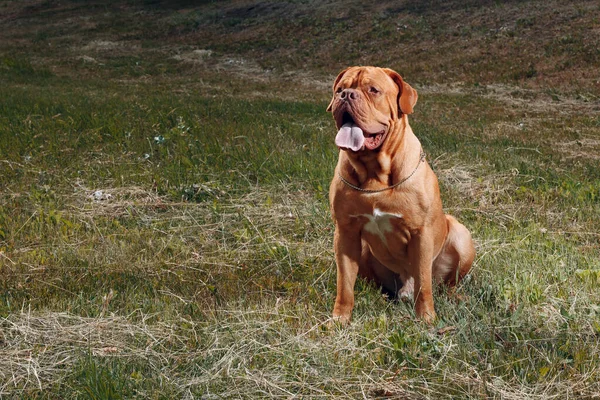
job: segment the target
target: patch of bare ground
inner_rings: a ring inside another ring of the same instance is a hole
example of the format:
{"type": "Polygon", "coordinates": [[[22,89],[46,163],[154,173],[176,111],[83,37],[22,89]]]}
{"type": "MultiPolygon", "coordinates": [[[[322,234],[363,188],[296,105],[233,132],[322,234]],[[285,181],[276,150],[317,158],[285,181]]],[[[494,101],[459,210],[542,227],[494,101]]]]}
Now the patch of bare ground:
{"type": "Polygon", "coordinates": [[[502,103],[508,106],[515,106],[529,111],[541,113],[578,114],[583,112],[592,113],[600,112],[600,98],[590,93],[586,94],[570,95],[555,95],[539,89],[526,89],[522,87],[503,84],[493,84],[476,87],[467,87],[461,83],[454,83],[452,84],[421,85],[416,88],[424,94],[445,94],[468,95],[477,96],[502,103]]]}
{"type": "MultiPolygon", "coordinates": [[[[71,50],[74,55],[75,53],[75,58],[81,60],[86,63],[93,64],[101,64],[111,57],[120,56],[134,56],[142,53],[142,49],[139,42],[126,40],[116,41],[99,39],[97,40],[93,40],[82,46],[73,46],[71,50]]],[[[68,71],[63,71],[64,73],[68,73],[68,71]]]]}
{"type": "Polygon", "coordinates": [[[129,51],[140,48],[140,45],[136,43],[124,41],[95,40],[85,45],[81,48],[84,51],[91,51],[98,52],[107,51],[114,52],[118,50],[129,51]]]}
{"type": "Polygon", "coordinates": [[[593,160],[600,160],[600,135],[590,136],[583,136],[578,139],[574,140],[557,143],[555,147],[557,149],[563,153],[567,159],[577,159],[581,158],[593,160]]]}
{"type": "Polygon", "coordinates": [[[283,100],[297,100],[299,92],[306,94],[323,93],[329,94],[334,77],[325,78],[308,70],[300,70],[288,69],[277,73],[272,70],[261,67],[256,61],[238,56],[230,55],[216,55],[211,50],[203,49],[197,49],[190,51],[180,51],[171,57],[174,60],[208,69],[223,76],[232,76],[238,79],[255,83],[274,84],[271,92],[263,90],[249,93],[245,92],[243,96],[262,97],[276,97],[283,100]],[[294,86],[294,91],[282,91],[280,88],[289,85],[294,86]]]}

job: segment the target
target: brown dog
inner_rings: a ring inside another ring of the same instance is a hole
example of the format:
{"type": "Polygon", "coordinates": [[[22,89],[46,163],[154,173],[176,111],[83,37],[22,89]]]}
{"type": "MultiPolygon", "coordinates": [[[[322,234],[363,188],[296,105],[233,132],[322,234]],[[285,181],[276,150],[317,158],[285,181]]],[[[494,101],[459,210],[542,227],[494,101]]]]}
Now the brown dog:
{"type": "Polygon", "coordinates": [[[327,111],[332,111],[338,130],[335,141],[341,151],[330,189],[330,203],[335,226],[334,244],[337,267],[337,293],[333,313],[334,319],[344,323],[350,320],[354,302],[354,285],[358,274],[403,297],[414,296],[416,315],[428,322],[434,321],[435,315],[432,293],[432,280],[443,281],[451,285],[457,283],[470,269],[475,256],[475,250],[469,231],[453,217],[444,214],[436,176],[426,161],[421,145],[408,123],[407,114],[412,113],[417,100],[417,92],[392,70],[373,67],[350,67],[339,74],[333,86],[334,94],[327,111]]]}

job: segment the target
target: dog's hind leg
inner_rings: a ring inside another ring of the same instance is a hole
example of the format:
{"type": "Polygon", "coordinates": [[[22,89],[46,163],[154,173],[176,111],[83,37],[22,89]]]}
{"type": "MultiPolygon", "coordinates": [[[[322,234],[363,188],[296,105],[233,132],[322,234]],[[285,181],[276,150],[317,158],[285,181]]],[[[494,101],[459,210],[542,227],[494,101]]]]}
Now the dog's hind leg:
{"type": "Polygon", "coordinates": [[[433,276],[436,281],[442,281],[451,286],[457,284],[470,270],[475,257],[475,250],[473,241],[470,233],[467,228],[450,215],[446,215],[448,227],[448,234],[444,245],[440,253],[433,262],[433,276]]]}

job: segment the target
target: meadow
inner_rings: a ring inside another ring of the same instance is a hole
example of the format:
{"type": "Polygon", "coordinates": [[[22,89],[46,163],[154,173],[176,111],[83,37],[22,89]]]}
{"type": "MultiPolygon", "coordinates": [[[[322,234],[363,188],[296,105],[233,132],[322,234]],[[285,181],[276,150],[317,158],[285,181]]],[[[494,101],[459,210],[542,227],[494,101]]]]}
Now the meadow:
{"type": "Polygon", "coordinates": [[[600,10],[598,2],[519,1],[329,2],[210,1],[8,0],[0,3],[0,380],[0,398],[69,399],[389,398],[394,399],[592,399],[600,397],[600,10]],[[348,65],[379,65],[396,69],[420,94],[410,121],[440,182],[444,209],[469,227],[478,246],[473,271],[454,291],[441,286],[434,295],[438,320],[431,326],[417,321],[411,303],[389,301],[378,288],[359,280],[353,322],[348,326],[327,326],[336,292],[332,232],[327,195],[337,157],[334,122],[326,110],[336,74],[348,65]]]}

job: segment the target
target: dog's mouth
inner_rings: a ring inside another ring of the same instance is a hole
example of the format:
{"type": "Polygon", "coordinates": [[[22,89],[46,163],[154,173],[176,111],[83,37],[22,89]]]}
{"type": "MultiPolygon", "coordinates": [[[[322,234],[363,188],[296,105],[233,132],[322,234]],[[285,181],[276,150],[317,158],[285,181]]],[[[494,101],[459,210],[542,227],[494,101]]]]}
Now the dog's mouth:
{"type": "Polygon", "coordinates": [[[371,133],[364,129],[357,123],[349,112],[345,111],[336,122],[340,127],[334,143],[341,149],[348,149],[356,152],[365,149],[370,150],[374,150],[380,147],[384,141],[387,133],[385,129],[375,133],[371,133]]]}
{"type": "Polygon", "coordinates": [[[353,123],[355,123],[353,118],[351,114],[347,111],[344,111],[341,116],[341,124],[339,125],[343,125],[349,123],[355,124],[353,123]]]}

